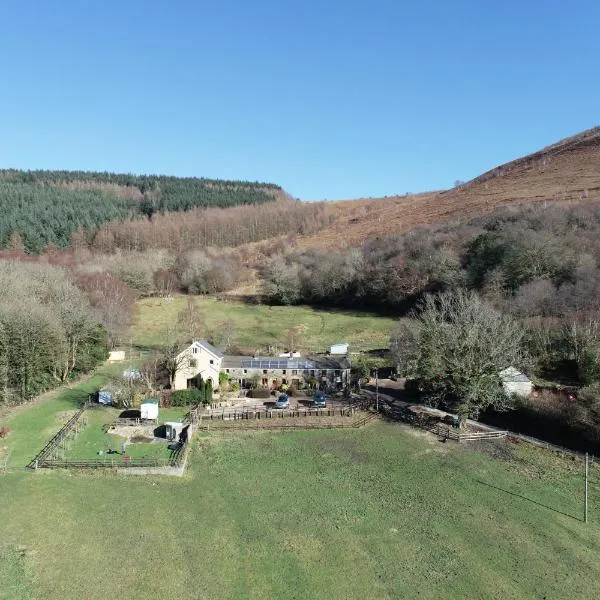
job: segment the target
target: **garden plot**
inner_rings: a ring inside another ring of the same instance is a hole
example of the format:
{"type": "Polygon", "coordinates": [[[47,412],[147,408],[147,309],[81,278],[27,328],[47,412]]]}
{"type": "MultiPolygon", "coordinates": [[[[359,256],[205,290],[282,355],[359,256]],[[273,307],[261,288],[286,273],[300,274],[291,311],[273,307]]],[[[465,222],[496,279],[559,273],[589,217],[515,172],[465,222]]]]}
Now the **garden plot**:
{"type": "Polygon", "coordinates": [[[88,423],[71,446],[65,456],[66,460],[114,459],[120,456],[128,456],[132,458],[170,458],[171,452],[168,440],[154,437],[155,424],[131,426],[112,426],[113,421],[119,416],[121,411],[108,407],[94,407],[88,411],[88,423]]]}

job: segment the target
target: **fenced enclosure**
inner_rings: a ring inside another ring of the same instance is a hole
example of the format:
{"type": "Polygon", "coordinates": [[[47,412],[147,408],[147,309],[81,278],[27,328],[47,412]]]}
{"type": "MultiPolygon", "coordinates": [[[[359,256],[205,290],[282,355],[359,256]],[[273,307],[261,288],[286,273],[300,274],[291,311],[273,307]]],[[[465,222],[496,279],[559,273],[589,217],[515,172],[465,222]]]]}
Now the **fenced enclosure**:
{"type": "Polygon", "coordinates": [[[259,406],[251,408],[224,409],[203,413],[196,409],[190,413],[197,429],[209,431],[231,429],[279,429],[283,430],[300,429],[313,429],[352,428],[359,427],[377,418],[377,414],[361,410],[354,406],[322,408],[280,409],[272,409],[268,407],[259,406]]]}
{"type": "MultiPolygon", "coordinates": [[[[47,468],[88,469],[130,469],[135,468],[148,469],[184,466],[187,456],[188,442],[193,432],[191,419],[186,420],[186,435],[176,442],[149,440],[149,444],[140,444],[146,454],[146,448],[154,449],[159,455],[141,456],[132,456],[125,453],[125,447],[135,448],[137,444],[125,440],[123,451],[113,450],[112,443],[107,451],[99,451],[97,457],[91,458],[87,456],[90,451],[77,453],[74,449],[75,456],[69,456],[70,449],[80,447],[85,438],[78,439],[88,425],[88,410],[93,410],[92,403],[88,401],[64,424],[27,466],[31,469],[47,468]]],[[[151,427],[156,424],[153,420],[143,424],[139,419],[125,419],[115,418],[102,425],[91,414],[94,425],[101,429],[103,435],[107,435],[111,426],[127,427],[135,425],[151,427]]],[[[110,412],[101,419],[111,418],[110,412]]],[[[92,434],[97,445],[97,434],[92,434]]],[[[107,409],[93,405],[101,411],[107,409]]]]}

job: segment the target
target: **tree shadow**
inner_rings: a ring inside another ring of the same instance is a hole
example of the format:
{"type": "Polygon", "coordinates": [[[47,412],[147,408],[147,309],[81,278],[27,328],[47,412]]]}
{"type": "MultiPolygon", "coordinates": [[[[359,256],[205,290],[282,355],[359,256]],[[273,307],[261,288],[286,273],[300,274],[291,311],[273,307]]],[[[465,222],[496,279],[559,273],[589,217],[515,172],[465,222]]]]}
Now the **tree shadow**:
{"type": "Polygon", "coordinates": [[[582,518],[564,512],[515,492],[510,491],[495,485],[478,479],[474,479],[474,481],[480,484],[494,489],[498,491],[504,492],[504,493],[527,501],[538,506],[578,521],[583,522],[582,518]]]}

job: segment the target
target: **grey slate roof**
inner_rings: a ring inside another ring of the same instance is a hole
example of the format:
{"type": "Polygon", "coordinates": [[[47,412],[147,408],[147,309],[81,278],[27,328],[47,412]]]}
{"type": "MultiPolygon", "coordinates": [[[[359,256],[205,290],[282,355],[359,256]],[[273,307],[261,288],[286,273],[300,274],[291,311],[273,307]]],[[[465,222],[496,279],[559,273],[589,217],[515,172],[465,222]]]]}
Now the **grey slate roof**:
{"type": "Polygon", "coordinates": [[[198,341],[194,341],[192,345],[194,344],[198,344],[205,348],[208,351],[218,358],[223,358],[224,354],[207,341],[205,340],[202,340],[198,341]]]}
{"type": "Polygon", "coordinates": [[[242,368],[247,369],[272,369],[281,370],[285,369],[298,370],[330,369],[337,370],[341,370],[349,368],[349,362],[344,358],[336,359],[326,356],[320,356],[304,358],[262,357],[255,358],[244,356],[225,356],[222,361],[221,368],[238,369],[242,368]]]}

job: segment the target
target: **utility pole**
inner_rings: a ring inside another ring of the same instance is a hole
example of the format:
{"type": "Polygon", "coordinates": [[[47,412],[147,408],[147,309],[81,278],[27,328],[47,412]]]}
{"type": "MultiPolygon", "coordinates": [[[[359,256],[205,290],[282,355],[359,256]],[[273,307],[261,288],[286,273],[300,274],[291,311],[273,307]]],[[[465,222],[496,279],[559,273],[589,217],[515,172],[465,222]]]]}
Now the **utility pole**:
{"type": "Polygon", "coordinates": [[[588,465],[589,461],[588,457],[588,453],[586,451],[585,456],[585,486],[584,509],[584,522],[587,523],[588,521],[588,465]]]}
{"type": "MultiPolygon", "coordinates": [[[[375,371],[376,381],[376,411],[378,414],[379,410],[379,403],[378,384],[378,370],[376,367],[375,371]]],[[[586,478],[586,486],[587,484],[587,476],[586,478]]],[[[586,497],[587,499],[587,495],[586,493],[586,497]]]]}

